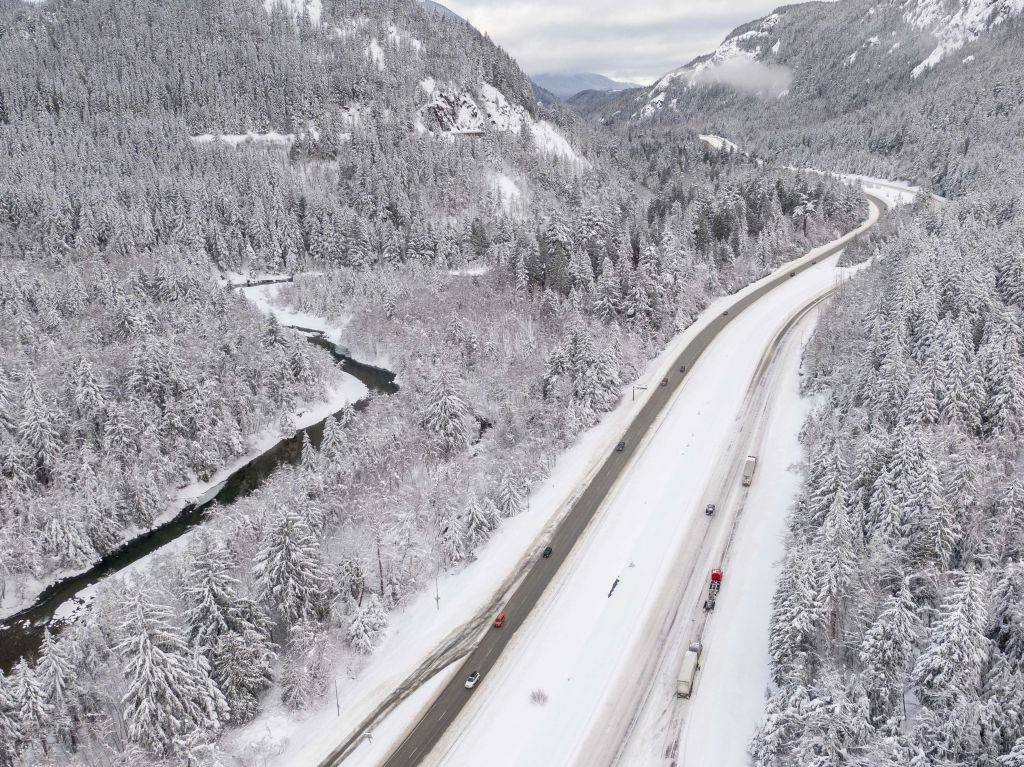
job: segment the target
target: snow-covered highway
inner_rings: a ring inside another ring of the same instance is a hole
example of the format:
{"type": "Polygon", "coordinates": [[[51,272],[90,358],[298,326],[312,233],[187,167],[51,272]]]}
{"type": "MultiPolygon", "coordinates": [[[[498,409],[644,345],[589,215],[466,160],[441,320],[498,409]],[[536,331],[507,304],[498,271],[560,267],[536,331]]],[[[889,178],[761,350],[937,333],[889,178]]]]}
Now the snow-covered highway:
{"type": "Polygon", "coordinates": [[[704,559],[720,548],[727,529],[727,510],[709,522],[703,512],[708,482],[738,436],[734,424],[763,353],[792,314],[832,288],[835,279],[834,260],[844,241],[873,225],[879,209],[873,205],[870,220],[842,241],[820,248],[734,296],[720,301],[673,345],[679,356],[666,356],[665,372],[673,385],[650,392],[653,411],[630,427],[627,451],[604,466],[592,483],[600,500],[580,521],[567,518],[570,540],[581,539],[576,547],[554,546],[570,566],[559,569],[557,561],[534,568],[509,602],[509,626],[486,633],[461,670],[483,670],[481,688],[471,694],[461,688],[461,672],[444,688],[388,763],[476,763],[486,756],[488,763],[572,763],[594,730],[607,714],[607,705],[621,698],[617,688],[636,679],[635,659],[645,666],[648,654],[638,650],[641,642],[662,646],[647,628],[652,616],[665,613],[666,599],[661,587],[670,578],[704,586],[704,559]],[[677,389],[679,361],[692,361],[704,353],[677,389]],[[531,692],[542,689],[550,699],[546,708],[530,704],[531,692]],[[607,595],[615,579],[620,582],[612,596],[607,595]]]}

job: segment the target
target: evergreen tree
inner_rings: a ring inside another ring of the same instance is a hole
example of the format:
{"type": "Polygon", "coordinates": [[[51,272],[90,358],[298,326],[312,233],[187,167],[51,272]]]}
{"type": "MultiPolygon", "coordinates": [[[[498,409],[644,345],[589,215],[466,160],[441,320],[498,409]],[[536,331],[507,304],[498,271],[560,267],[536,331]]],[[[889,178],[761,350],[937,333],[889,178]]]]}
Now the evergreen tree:
{"type": "Polygon", "coordinates": [[[880,725],[893,715],[902,698],[915,644],[919,623],[916,605],[913,600],[908,584],[905,580],[898,593],[888,598],[881,612],[865,634],[860,647],[860,660],[863,665],[865,679],[868,683],[868,694],[871,704],[871,720],[880,725]]]}
{"type": "Polygon", "coordinates": [[[195,535],[190,543],[182,583],[182,593],[187,605],[185,620],[189,627],[189,640],[191,645],[199,649],[209,658],[217,642],[218,637],[229,630],[230,613],[233,609],[236,598],[235,590],[239,582],[229,574],[234,565],[225,543],[201,529],[195,535]]]}
{"type": "Polygon", "coordinates": [[[247,630],[242,633],[230,630],[218,636],[211,658],[214,680],[224,696],[230,711],[230,719],[233,724],[240,724],[252,720],[259,711],[259,695],[272,684],[272,662],[275,656],[267,634],[257,630],[247,630]]]}
{"type": "Polygon", "coordinates": [[[6,679],[0,669],[0,764],[7,765],[13,765],[17,759],[25,736],[20,718],[20,706],[15,699],[12,689],[12,680],[6,679]]]}
{"type": "Polygon", "coordinates": [[[953,709],[958,701],[976,696],[981,683],[981,669],[988,652],[989,641],[985,636],[985,601],[980,577],[972,573],[965,573],[944,604],[937,620],[930,632],[929,646],[919,657],[914,668],[913,677],[919,698],[927,705],[935,709],[953,709]]]}
{"type": "Polygon", "coordinates": [[[210,676],[209,664],[202,655],[189,649],[184,637],[174,628],[170,610],[152,601],[148,595],[135,589],[126,594],[125,617],[119,629],[123,638],[115,648],[122,659],[127,688],[122,699],[127,734],[131,740],[159,755],[173,754],[181,750],[189,736],[197,732],[216,731],[229,716],[227,703],[210,676]]]}
{"type": "Polygon", "coordinates": [[[525,502],[523,490],[520,486],[517,476],[512,470],[506,469],[502,475],[499,489],[498,510],[501,517],[510,518],[518,515],[523,511],[525,502]]]}
{"type": "Polygon", "coordinates": [[[36,668],[36,674],[44,693],[46,702],[52,709],[52,728],[60,739],[74,749],[76,743],[76,733],[82,714],[81,700],[83,693],[74,659],[69,647],[70,640],[55,642],[48,629],[45,631],[36,668]]]}
{"type": "Polygon", "coordinates": [[[22,736],[26,742],[37,742],[47,752],[46,735],[53,712],[52,706],[47,702],[45,692],[34,672],[23,657],[15,668],[10,678],[10,693],[13,703],[16,708],[22,736]]]}
{"type": "Polygon", "coordinates": [[[613,261],[606,256],[602,263],[601,270],[593,300],[593,313],[603,322],[610,323],[617,320],[621,298],[620,292],[621,282],[613,261]]]}
{"type": "Polygon", "coordinates": [[[438,374],[426,396],[426,407],[423,417],[423,425],[426,430],[436,435],[439,440],[442,451],[448,455],[462,449],[468,445],[471,434],[471,421],[469,408],[458,389],[454,378],[448,370],[442,369],[438,374]]]}
{"type": "Polygon", "coordinates": [[[256,556],[253,571],[259,600],[275,609],[284,620],[286,630],[302,620],[324,620],[329,612],[330,589],[318,546],[307,524],[296,512],[289,510],[284,513],[276,523],[272,523],[256,556]]]}
{"type": "Polygon", "coordinates": [[[294,626],[289,643],[289,649],[282,680],[282,699],[291,709],[307,709],[323,696],[327,689],[331,667],[326,654],[326,634],[319,624],[304,620],[294,626]]]}
{"type": "Polygon", "coordinates": [[[473,497],[467,506],[465,514],[466,518],[466,529],[471,541],[478,543],[486,539],[498,526],[498,516],[497,511],[489,499],[485,498],[483,500],[473,497]]]}

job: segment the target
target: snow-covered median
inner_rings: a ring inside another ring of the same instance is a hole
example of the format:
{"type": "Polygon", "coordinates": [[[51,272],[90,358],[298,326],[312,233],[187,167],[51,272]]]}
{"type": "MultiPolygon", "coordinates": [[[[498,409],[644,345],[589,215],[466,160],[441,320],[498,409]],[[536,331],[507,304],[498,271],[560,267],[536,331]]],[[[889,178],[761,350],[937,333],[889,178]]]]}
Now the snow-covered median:
{"type": "MultiPolygon", "coordinates": [[[[709,482],[736,431],[735,422],[762,354],[794,309],[833,286],[835,255],[769,293],[737,317],[715,341],[693,369],[676,400],[640,454],[529,619],[431,758],[450,765],[486,763],[496,765],[598,763],[610,754],[589,752],[594,736],[610,722],[630,721],[628,690],[635,690],[648,657],[667,638],[647,631],[650,617],[674,608],[661,598],[680,561],[693,560],[694,583],[699,592],[715,552],[716,545],[701,546],[708,522],[702,505],[715,500],[709,482]],[[543,708],[531,703],[531,691],[542,688],[550,698],[543,708]],[[620,582],[611,597],[608,589],[617,578],[620,582]]],[[[789,498],[777,508],[759,508],[756,513],[786,516],[789,498]]],[[[635,763],[649,763],[649,754],[635,763]]]]}

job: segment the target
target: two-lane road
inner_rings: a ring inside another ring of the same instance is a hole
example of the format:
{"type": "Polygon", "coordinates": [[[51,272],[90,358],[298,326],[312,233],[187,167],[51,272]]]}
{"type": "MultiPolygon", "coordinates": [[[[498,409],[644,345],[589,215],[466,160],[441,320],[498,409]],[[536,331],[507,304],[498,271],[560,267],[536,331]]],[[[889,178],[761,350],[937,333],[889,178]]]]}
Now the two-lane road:
{"type": "MultiPolygon", "coordinates": [[[[874,224],[878,217],[874,214],[859,229],[827,248],[798,259],[738,298],[725,310],[709,322],[680,353],[671,368],[666,385],[653,387],[648,399],[622,438],[627,443],[623,451],[610,453],[590,483],[558,526],[550,541],[554,553],[546,560],[538,550],[536,562],[523,578],[503,608],[508,618],[503,628],[483,630],[479,643],[462,664],[460,670],[440,693],[385,763],[390,767],[408,767],[419,763],[429,754],[470,699],[473,691],[465,688],[465,680],[471,672],[478,671],[482,674],[477,686],[487,684],[487,675],[515,633],[523,624],[620,477],[629,465],[648,432],[669,404],[688,371],[722,330],[736,317],[770,291],[846,247],[874,224]]],[[[337,749],[322,762],[322,767],[338,764],[347,752],[348,743],[337,749]]],[[[868,194],[880,214],[886,207],[884,201],[868,194]]]]}

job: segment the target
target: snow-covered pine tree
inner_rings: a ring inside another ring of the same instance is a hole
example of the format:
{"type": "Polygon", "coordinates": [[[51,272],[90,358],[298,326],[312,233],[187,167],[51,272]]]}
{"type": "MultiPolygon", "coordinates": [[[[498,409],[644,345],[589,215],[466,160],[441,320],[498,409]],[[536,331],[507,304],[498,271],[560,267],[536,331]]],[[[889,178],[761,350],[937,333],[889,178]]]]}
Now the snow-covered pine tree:
{"type": "Polygon", "coordinates": [[[425,408],[422,421],[424,428],[437,437],[442,452],[449,455],[465,448],[468,444],[472,432],[470,410],[457,386],[455,378],[449,370],[443,368],[438,371],[430,388],[425,395],[425,408]]]}
{"type": "Polygon", "coordinates": [[[119,630],[123,638],[115,647],[122,660],[126,686],[122,701],[127,734],[131,740],[158,755],[174,754],[180,750],[189,736],[198,732],[214,732],[230,717],[227,703],[211,677],[208,661],[197,651],[190,650],[185,639],[175,627],[171,610],[152,599],[148,592],[131,587],[125,596],[124,617],[119,630]]]}
{"type": "Polygon", "coordinates": [[[502,474],[500,482],[498,500],[498,510],[501,517],[508,518],[516,516],[524,510],[524,493],[517,474],[507,467],[502,474]]]}
{"type": "Polygon", "coordinates": [[[185,619],[189,629],[188,637],[192,646],[197,648],[209,658],[217,642],[218,637],[229,629],[229,614],[234,606],[238,581],[230,574],[234,566],[231,555],[223,541],[204,530],[198,530],[189,543],[182,580],[182,594],[187,604],[185,619]]]}
{"type": "Polygon", "coordinates": [[[76,744],[76,733],[82,714],[82,701],[83,691],[72,650],[72,639],[65,639],[56,642],[47,628],[44,633],[36,668],[36,674],[44,692],[46,701],[52,707],[52,729],[61,741],[73,749],[76,744]]]}
{"type": "Polygon", "coordinates": [[[929,633],[929,645],[918,658],[913,671],[913,679],[919,699],[932,710],[943,711],[954,709],[959,702],[976,696],[981,684],[981,670],[988,653],[990,641],[985,635],[986,603],[981,577],[974,573],[964,573],[943,604],[938,618],[929,633]]]}
{"type": "Polygon", "coordinates": [[[27,744],[42,746],[43,752],[48,752],[47,739],[47,730],[53,714],[53,707],[47,702],[46,694],[35,673],[23,657],[15,667],[10,679],[9,685],[11,698],[16,710],[23,740],[27,744]]]}
{"type": "Polygon", "coordinates": [[[902,703],[920,622],[908,583],[905,579],[897,593],[888,598],[881,612],[864,635],[859,651],[865,680],[868,684],[868,694],[871,704],[871,720],[878,726],[898,713],[897,708],[902,703]]]}
{"type": "Polygon", "coordinates": [[[465,513],[467,533],[473,546],[477,545],[488,538],[498,525],[497,512],[492,503],[487,498],[481,499],[473,495],[467,505],[465,513]]]}
{"type": "Polygon", "coordinates": [[[288,509],[276,522],[271,522],[261,547],[256,555],[253,570],[259,600],[276,610],[284,623],[285,631],[302,620],[324,620],[330,611],[331,591],[319,548],[307,524],[297,512],[288,509]]]}
{"type": "Polygon", "coordinates": [[[323,626],[315,621],[302,620],[294,626],[289,638],[289,644],[282,679],[282,699],[289,707],[300,710],[308,708],[323,696],[326,691],[331,671],[331,665],[327,655],[327,636],[323,626]]]}
{"type": "Polygon", "coordinates": [[[20,717],[20,706],[16,705],[11,686],[11,680],[5,677],[0,669],[0,764],[7,765],[15,764],[25,738],[20,717]]]}

